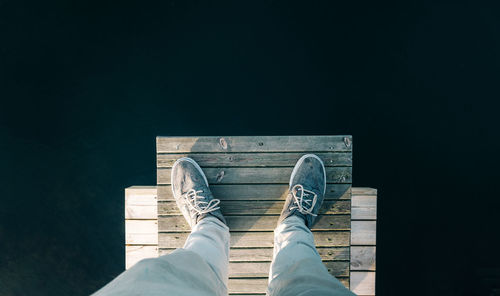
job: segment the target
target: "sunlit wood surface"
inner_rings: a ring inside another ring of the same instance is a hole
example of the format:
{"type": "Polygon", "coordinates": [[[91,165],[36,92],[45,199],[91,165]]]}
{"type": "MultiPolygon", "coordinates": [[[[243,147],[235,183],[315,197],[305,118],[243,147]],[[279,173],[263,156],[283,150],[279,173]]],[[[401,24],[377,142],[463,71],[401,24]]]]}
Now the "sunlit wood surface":
{"type": "MultiPolygon", "coordinates": [[[[341,269],[346,267],[334,262],[350,262],[350,289],[359,295],[375,295],[376,246],[376,214],[377,190],[369,188],[360,188],[352,187],[352,202],[350,222],[352,226],[350,247],[317,247],[318,251],[328,268],[332,269],[336,268],[341,269]]],[[[142,259],[155,257],[169,253],[171,249],[158,249],[158,230],[165,226],[158,226],[157,211],[157,186],[134,186],[125,189],[126,259],[126,268],[129,268],[142,259]]],[[[272,258],[272,248],[245,249],[231,248],[230,263],[231,273],[240,270],[246,272],[250,270],[267,276],[268,265],[272,258]],[[247,263],[253,261],[262,262],[253,265],[251,270],[247,263]]],[[[247,288],[258,288],[258,292],[266,288],[266,280],[253,278],[245,281],[231,279],[231,284],[247,284],[247,288]]],[[[184,223],[173,223],[180,226],[184,229],[184,223]]],[[[184,219],[182,216],[175,219],[184,219]]]]}
{"type": "Polygon", "coordinates": [[[143,258],[167,254],[176,248],[181,247],[189,234],[190,228],[176,207],[170,187],[170,170],[176,159],[187,156],[197,161],[203,169],[209,181],[212,192],[221,200],[221,206],[231,231],[231,246],[229,272],[229,294],[265,294],[268,270],[272,258],[273,234],[286,194],[291,171],[296,162],[303,154],[314,153],[324,161],[327,171],[327,191],[318,221],[312,228],[318,250],[328,271],[358,295],[374,295],[376,196],[376,190],[368,188],[351,188],[352,176],[352,138],[348,136],[272,136],[265,137],[157,137],[157,187],[132,187],[126,189],[126,264],[128,268],[143,258]]]}

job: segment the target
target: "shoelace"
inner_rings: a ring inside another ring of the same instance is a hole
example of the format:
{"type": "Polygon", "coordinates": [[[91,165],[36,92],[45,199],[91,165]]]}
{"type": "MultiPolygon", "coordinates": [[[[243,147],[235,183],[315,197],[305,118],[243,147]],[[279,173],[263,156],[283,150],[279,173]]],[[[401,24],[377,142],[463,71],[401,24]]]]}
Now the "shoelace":
{"type": "Polygon", "coordinates": [[[198,195],[198,194],[203,192],[203,190],[199,190],[197,191],[193,189],[192,189],[185,193],[184,196],[187,201],[190,208],[200,214],[208,213],[219,209],[220,207],[216,206],[220,203],[220,199],[213,199],[208,202],[204,201],[205,197],[203,196],[198,195]]]}
{"type": "Polygon", "coordinates": [[[313,216],[317,216],[317,214],[313,214],[312,212],[317,201],[317,194],[312,191],[306,189],[300,184],[296,184],[298,185],[293,186],[291,192],[294,199],[294,206],[290,207],[290,210],[294,209],[298,209],[300,213],[305,214],[309,214],[313,216]],[[313,195],[312,199],[308,198],[303,198],[311,195],[313,195]],[[300,191],[300,195],[296,194],[300,191]]]}

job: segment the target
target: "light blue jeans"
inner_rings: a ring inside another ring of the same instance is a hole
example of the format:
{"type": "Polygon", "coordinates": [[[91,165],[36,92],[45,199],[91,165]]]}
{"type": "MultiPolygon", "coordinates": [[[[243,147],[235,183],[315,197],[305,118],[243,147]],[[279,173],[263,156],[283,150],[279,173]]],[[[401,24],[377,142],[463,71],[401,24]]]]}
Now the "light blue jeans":
{"type": "MultiPolygon", "coordinates": [[[[93,295],[99,296],[124,295],[128,296],[137,295],[180,295],[185,296],[202,295],[227,295],[228,271],[230,238],[229,228],[215,217],[207,217],[199,222],[192,230],[183,248],[175,250],[171,254],[152,259],[146,259],[142,260],[128,270],[124,272],[93,295]]],[[[269,276],[268,295],[341,295],[355,295],[347,289],[334,277],[329,274],[320,257],[315,247],[313,235],[301,218],[293,216],[284,220],[274,231],[274,244],[273,261],[271,265],[269,276]]]]}

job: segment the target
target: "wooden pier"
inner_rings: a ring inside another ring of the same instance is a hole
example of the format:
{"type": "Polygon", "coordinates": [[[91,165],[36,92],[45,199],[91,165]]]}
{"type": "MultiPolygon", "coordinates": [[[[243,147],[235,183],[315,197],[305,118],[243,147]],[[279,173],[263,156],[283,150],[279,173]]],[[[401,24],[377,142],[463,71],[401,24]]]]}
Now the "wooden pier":
{"type": "Polygon", "coordinates": [[[145,258],[167,254],[176,248],[182,247],[190,229],[177,208],[170,187],[170,171],[173,164],[178,158],[186,156],[195,159],[204,170],[214,196],[221,200],[221,208],[231,230],[231,245],[229,269],[229,294],[256,295],[265,294],[269,267],[272,259],[273,233],[286,196],[291,171],[296,162],[303,154],[314,153],[324,161],[327,172],[327,191],[318,221],[312,228],[318,250],[328,271],[358,295],[375,295],[376,196],[376,190],[368,188],[351,188],[352,176],[352,138],[348,136],[267,136],[263,137],[157,137],[157,187],[131,187],[126,189],[125,200],[126,214],[126,268],[145,258]]]}

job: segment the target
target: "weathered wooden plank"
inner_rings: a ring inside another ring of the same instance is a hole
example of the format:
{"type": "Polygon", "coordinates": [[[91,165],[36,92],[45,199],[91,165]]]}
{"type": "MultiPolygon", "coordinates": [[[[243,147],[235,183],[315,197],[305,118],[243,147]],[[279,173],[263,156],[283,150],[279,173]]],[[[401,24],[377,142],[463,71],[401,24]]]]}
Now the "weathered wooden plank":
{"type": "Polygon", "coordinates": [[[242,249],[232,248],[230,250],[230,261],[237,261],[241,262],[248,261],[272,261],[273,253],[273,248],[250,249],[246,248],[242,249]]]}
{"type": "MultiPolygon", "coordinates": [[[[272,231],[276,228],[279,215],[271,216],[226,216],[225,217],[229,228],[233,231],[272,231]]],[[[312,229],[315,230],[350,230],[350,219],[349,215],[319,215],[317,220],[312,229]]],[[[190,231],[190,227],[183,216],[177,215],[169,215],[167,216],[160,216],[158,228],[160,232],[179,231],[190,231]]]]}
{"type": "MultiPolygon", "coordinates": [[[[375,238],[376,221],[353,221],[353,241],[351,262],[353,263],[351,274],[353,281],[359,291],[353,291],[361,295],[374,295],[375,276],[375,272],[361,272],[367,274],[367,276],[360,276],[360,271],[356,270],[375,270],[375,248],[367,245],[376,243],[375,238]],[[356,237],[356,232],[365,232],[356,237]],[[355,246],[355,244],[359,244],[364,246],[355,246]],[[369,293],[370,289],[374,293],[369,293]],[[365,222],[373,222],[369,223],[362,224],[365,222]]],[[[243,249],[237,248],[231,248],[230,259],[232,261],[246,262],[250,257],[245,258],[245,254],[249,253],[255,256],[255,260],[264,261],[270,261],[272,258],[272,232],[269,240],[265,243],[270,246],[262,248],[249,248],[246,245],[243,249]]],[[[349,247],[324,247],[318,246],[318,251],[324,260],[348,260],[344,258],[349,258],[349,247]],[[328,253],[330,253],[328,258],[332,259],[324,259],[328,253]]],[[[278,187],[282,187],[282,193],[287,190],[287,185],[272,185],[218,185],[210,186],[214,192],[213,187],[224,187],[221,191],[234,192],[232,187],[251,186],[273,186],[276,193],[278,187]]],[[[376,190],[352,188],[353,195],[376,195],[376,190]]],[[[141,243],[146,240],[136,237],[142,235],[148,235],[153,234],[146,231],[140,232],[132,235],[133,239],[129,240],[126,239],[126,243],[135,242],[141,243]]],[[[142,191],[146,195],[154,196],[154,187],[142,191]]],[[[170,186],[158,186],[158,194],[163,190],[170,192],[170,186]]],[[[126,247],[149,248],[147,247],[157,248],[156,245],[151,244],[150,246],[140,245],[126,247]]],[[[264,279],[261,292],[259,293],[264,293],[267,286],[267,279],[264,279]]],[[[273,197],[272,200],[284,198],[284,194],[274,195],[279,198],[273,197]]],[[[245,191],[241,190],[237,197],[242,196],[245,200],[245,191]]],[[[336,186],[342,185],[349,189],[350,184],[332,184],[336,186]]],[[[348,198],[350,191],[343,191],[346,200],[348,198]]],[[[140,197],[136,198],[137,205],[141,205],[140,197]]],[[[252,291],[238,293],[250,293],[254,295],[258,292],[252,291]]],[[[254,199],[258,196],[254,195],[247,199],[254,199]]],[[[349,278],[338,278],[345,282],[349,278]]],[[[159,250],[160,254],[164,254],[165,250],[159,250]]],[[[251,280],[263,280],[258,278],[248,279],[251,280]]],[[[138,254],[137,260],[143,259],[138,254]]],[[[353,206],[358,204],[353,200],[353,206]]],[[[337,196],[341,194],[336,191],[337,196]]],[[[233,280],[242,280],[240,279],[230,279],[233,280]]],[[[266,198],[259,198],[262,200],[266,198]]]]}
{"type": "MultiPolygon", "coordinates": [[[[230,261],[272,261],[273,253],[273,248],[247,248],[241,249],[235,248],[231,248],[230,253],[230,261]]],[[[318,247],[317,250],[321,257],[323,261],[349,260],[349,247],[318,247]]]]}
{"type": "Polygon", "coordinates": [[[233,296],[231,295],[244,296],[262,296],[267,294],[264,293],[253,293],[249,294],[245,293],[245,294],[238,293],[234,294],[236,293],[230,293],[227,295],[233,296]]]}
{"type": "MultiPolygon", "coordinates": [[[[230,256],[229,277],[267,277],[272,256],[272,248],[266,248],[262,249],[231,249],[230,256]],[[250,263],[245,265],[243,262],[250,263]],[[256,262],[257,260],[258,264],[252,264],[256,262]]],[[[336,248],[318,248],[318,251],[324,261],[325,265],[331,274],[335,276],[346,276],[349,271],[347,267],[348,262],[330,262],[334,260],[345,260],[348,256],[348,247],[336,248]],[[328,255],[334,253],[334,256],[328,255]]],[[[126,270],[139,261],[146,258],[152,258],[171,253],[174,249],[165,250],[165,249],[158,251],[157,246],[126,246],[126,270]]],[[[374,268],[374,247],[353,247],[353,257],[355,261],[351,261],[351,270],[368,270],[368,268],[374,268]]]]}
{"type": "Polygon", "coordinates": [[[350,260],[350,247],[321,247],[317,246],[316,248],[322,260],[329,260],[333,261],[338,260],[350,260]]]}
{"type": "Polygon", "coordinates": [[[370,188],[357,188],[352,188],[352,211],[351,216],[352,220],[351,241],[351,263],[350,284],[351,290],[358,295],[367,296],[371,296],[375,295],[376,246],[376,221],[365,221],[367,220],[376,220],[377,194],[377,190],[370,188]],[[355,246],[357,245],[374,245],[372,246],[355,246]],[[366,220],[364,221],[353,221],[355,220],[366,220]]]}
{"type": "Polygon", "coordinates": [[[351,246],[351,257],[350,261],[351,261],[350,266],[351,270],[370,271],[375,271],[376,267],[376,246],[351,246]]]}
{"type": "MultiPolygon", "coordinates": [[[[370,266],[371,262],[373,262],[374,257],[369,255],[365,251],[364,257],[360,252],[355,249],[358,248],[373,248],[374,251],[374,247],[359,247],[353,246],[352,255],[351,261],[355,264],[360,268],[366,269],[367,267],[362,266],[370,266]]],[[[263,249],[238,249],[232,248],[230,253],[238,254],[238,251],[235,252],[235,250],[241,250],[239,257],[235,256],[230,259],[233,261],[242,261],[242,254],[248,253],[248,250],[259,250],[260,256],[258,255],[259,253],[255,254],[258,256],[257,259],[261,259],[263,261],[269,261],[272,256],[272,247],[268,247],[263,249]]],[[[326,250],[329,248],[319,247],[318,246],[318,250],[321,254],[321,250],[326,250]]],[[[352,272],[356,277],[356,270],[355,272],[356,267],[353,266],[353,270],[352,272]]],[[[369,231],[369,227],[359,227],[359,229],[365,230],[368,229],[369,231]]],[[[344,252],[344,256],[349,256],[348,252],[344,252]]],[[[219,186],[227,186],[229,185],[216,185],[219,186]]],[[[356,205],[356,201],[353,201],[353,204],[356,205]]],[[[168,186],[163,186],[168,188],[170,192],[170,189],[168,186]]],[[[373,276],[373,286],[374,284],[374,274],[373,276]]],[[[362,221],[353,221],[356,222],[364,222],[362,221]]],[[[374,289],[374,285],[373,287],[368,289],[374,289]]],[[[348,249],[347,246],[343,248],[348,249]]],[[[370,222],[376,222],[374,221],[367,221],[370,222]]],[[[353,187],[353,193],[355,190],[353,187]]],[[[342,259],[336,259],[339,260],[344,260],[342,259]]],[[[352,230],[355,232],[357,230],[352,230]]],[[[155,245],[151,247],[156,247],[155,245]]],[[[340,247],[336,249],[341,249],[340,247]]],[[[363,243],[363,245],[367,242],[363,243]]],[[[342,252],[339,253],[342,254],[342,252]]],[[[230,185],[231,186],[235,185],[230,185]]]]}
{"type": "Polygon", "coordinates": [[[376,245],[376,221],[351,221],[351,245],[376,245]]]}
{"type": "MultiPolygon", "coordinates": [[[[297,160],[308,151],[318,154],[325,152],[348,152],[319,155],[321,157],[333,157],[324,161],[327,168],[328,183],[338,185],[348,185],[352,179],[351,161],[352,137],[327,136],[323,137],[284,136],[286,137],[236,137],[166,138],[157,137],[158,167],[168,168],[180,157],[186,156],[194,158],[202,165],[211,185],[228,184],[257,184],[261,185],[278,184],[288,184],[291,171],[297,160]],[[164,151],[176,155],[163,155],[164,151]],[[284,151],[290,153],[273,153],[284,151]],[[239,152],[252,152],[245,154],[239,152]],[[335,139],[335,143],[330,140],[335,139]]],[[[261,229],[274,229],[275,220],[283,205],[275,202],[260,203],[252,208],[251,203],[241,209],[242,203],[232,203],[227,200],[262,200],[272,201],[285,199],[288,187],[284,185],[276,194],[252,194],[250,189],[241,194],[232,190],[224,196],[219,196],[212,187],[215,196],[223,201],[222,208],[232,229],[254,229],[254,232],[231,232],[231,245],[237,247],[240,242],[245,249],[241,254],[254,244],[265,245],[266,254],[259,253],[261,258],[265,255],[271,257],[273,235],[272,231],[262,232],[255,231],[261,229]],[[238,219],[225,211],[240,213],[238,219]],[[250,219],[254,215],[275,215],[250,219]],[[252,237],[258,233],[261,237],[252,237]]],[[[263,278],[244,279],[231,277],[229,285],[229,293],[265,294],[267,286],[267,275],[269,262],[251,263],[247,261],[242,262],[234,260],[234,254],[230,268],[234,277],[251,276],[263,276],[263,278]]],[[[328,231],[314,232],[316,243],[320,246],[317,251],[324,250],[322,244],[330,245],[334,241],[344,241],[346,250],[349,243],[349,231],[340,231],[331,233],[348,235],[342,239],[327,236],[328,231]]],[[[330,227],[345,228],[345,221],[333,220],[335,216],[325,216],[324,220],[317,223],[321,229],[330,227]]],[[[158,184],[169,184],[170,171],[159,169],[158,174],[158,184]]],[[[350,200],[350,189],[330,193],[334,198],[350,200]]],[[[158,200],[173,200],[170,191],[162,196],[160,190],[165,189],[171,190],[166,186],[160,186],[158,200]]],[[[159,233],[160,246],[164,235],[175,235],[181,233],[164,233],[159,233]]],[[[180,231],[188,228],[179,220],[176,224],[180,231]]],[[[345,277],[339,279],[349,286],[348,274],[344,273],[345,277]]],[[[347,261],[335,262],[346,265],[344,271],[350,268],[347,261]]],[[[171,216],[161,215],[160,221],[171,216]]],[[[161,204],[158,209],[162,212],[161,207],[168,204],[161,204]]],[[[345,208],[350,209],[350,204],[346,204],[345,208]]],[[[174,211],[173,207],[167,211],[174,211]]],[[[232,250],[243,250],[232,248],[232,250]]],[[[188,232],[183,233],[187,236],[188,232]]]]}
{"type": "MultiPolygon", "coordinates": [[[[284,201],[233,201],[227,200],[219,204],[224,215],[279,215],[283,209],[284,201]]],[[[333,201],[324,201],[319,212],[321,214],[350,214],[350,201],[343,200],[333,201]]],[[[158,203],[158,215],[180,215],[180,212],[175,201],[163,201],[158,203]]]]}
{"type": "Polygon", "coordinates": [[[254,294],[255,293],[265,293],[267,289],[268,283],[268,278],[244,278],[242,279],[232,278],[228,280],[228,293],[233,294],[250,293],[254,294]]]}
{"type": "MultiPolygon", "coordinates": [[[[285,200],[288,193],[289,185],[281,184],[229,184],[216,184],[209,186],[214,196],[222,201],[227,200],[285,200]]],[[[325,195],[325,200],[349,200],[351,197],[351,184],[327,184],[325,195]]],[[[170,185],[158,185],[158,200],[174,200],[173,194],[170,185]]]]}
{"type": "Polygon", "coordinates": [[[125,247],[126,251],[126,269],[128,269],[134,265],[138,262],[143,259],[150,258],[154,258],[158,256],[158,247],[156,246],[145,246],[141,245],[137,246],[128,246],[128,245],[125,247]]]}
{"type": "Polygon", "coordinates": [[[362,296],[370,296],[375,295],[375,272],[369,271],[352,271],[350,274],[350,287],[351,291],[357,295],[362,296]]]}
{"type": "MultiPolygon", "coordinates": [[[[230,261],[245,262],[250,262],[259,261],[261,262],[272,261],[273,255],[273,249],[269,247],[267,248],[231,248],[230,253],[230,261]]],[[[344,261],[350,259],[350,247],[317,247],[317,250],[321,257],[323,261],[344,261]]],[[[176,249],[159,249],[159,255],[166,255],[170,253],[176,249]]]]}
{"type": "MultiPolygon", "coordinates": [[[[376,246],[351,246],[351,270],[364,271],[374,271],[376,267],[375,265],[376,259],[375,261],[376,246]]],[[[252,262],[256,261],[263,262],[268,262],[272,261],[273,252],[272,248],[247,248],[241,249],[235,248],[231,248],[230,255],[230,261],[243,262],[252,262]]],[[[126,246],[127,258],[133,262],[136,262],[143,258],[147,258],[169,254],[176,249],[161,249],[158,251],[157,246],[126,246]]],[[[349,247],[318,247],[317,249],[323,261],[349,260],[349,247]]]]}
{"type": "MultiPolygon", "coordinates": [[[[271,262],[230,262],[228,270],[229,278],[256,277],[267,277],[269,273],[271,262]]],[[[326,261],[322,263],[324,263],[329,273],[336,277],[341,276],[345,277],[349,276],[349,263],[342,261],[326,261]]]]}
{"type": "Polygon", "coordinates": [[[355,195],[377,195],[377,189],[373,188],[363,187],[353,187],[352,190],[352,194],[355,195]]]}
{"type": "Polygon", "coordinates": [[[125,229],[127,233],[157,233],[158,231],[158,222],[156,219],[152,220],[125,220],[125,229]]]}
{"type": "MultiPolygon", "coordinates": [[[[245,247],[250,248],[273,247],[273,232],[231,232],[230,246],[240,248],[245,247]]],[[[316,245],[324,247],[343,246],[349,246],[349,231],[323,231],[321,232],[313,232],[316,245]]],[[[161,232],[158,234],[159,240],[159,246],[162,248],[178,248],[182,247],[189,233],[167,233],[161,232]]]]}
{"type": "MultiPolygon", "coordinates": [[[[234,168],[205,168],[203,170],[208,180],[209,184],[254,184],[258,183],[277,184],[288,184],[293,168],[291,167],[265,167],[267,168],[242,167],[234,168]]],[[[352,183],[352,167],[326,167],[326,173],[327,183],[352,183]]],[[[157,170],[157,184],[171,184],[171,168],[161,168],[157,170]]]]}
{"type": "Polygon", "coordinates": [[[125,244],[130,245],[158,245],[158,234],[144,233],[128,233],[127,231],[125,238],[125,244]]]}
{"type": "MultiPolygon", "coordinates": [[[[228,282],[228,290],[229,294],[240,294],[247,293],[252,294],[265,293],[267,289],[268,283],[268,278],[231,278],[228,282]]],[[[349,287],[349,278],[339,277],[337,278],[344,286],[349,287]]]]}
{"type": "Polygon", "coordinates": [[[156,219],[157,214],[156,199],[156,186],[133,186],[125,189],[125,219],[156,219]]]}
{"type": "Polygon", "coordinates": [[[376,220],[377,212],[377,195],[353,195],[352,197],[351,216],[352,220],[376,220]]]}
{"type": "Polygon", "coordinates": [[[125,219],[157,219],[157,193],[156,186],[133,186],[125,189],[125,219]]]}
{"type": "MultiPolygon", "coordinates": [[[[195,160],[202,168],[211,167],[293,167],[296,163],[305,153],[191,153],[187,154],[157,154],[157,168],[168,168],[172,167],[176,160],[182,157],[189,157],[195,160]]],[[[352,153],[342,153],[315,153],[323,162],[325,166],[352,166],[352,153]]]]}
{"type": "Polygon", "coordinates": [[[330,274],[336,277],[347,277],[350,275],[349,266],[349,262],[339,261],[323,261],[324,264],[330,274]]]}
{"type": "Polygon", "coordinates": [[[201,152],[321,152],[352,151],[352,136],[234,136],[232,137],[157,137],[157,153],[178,153],[201,152]]]}
{"type": "Polygon", "coordinates": [[[141,196],[141,198],[148,198],[145,196],[155,195],[156,193],[156,186],[131,186],[126,188],[125,189],[125,195],[127,198],[127,195],[132,195],[141,196]]]}
{"type": "Polygon", "coordinates": [[[158,224],[157,220],[125,220],[125,232],[126,244],[141,245],[147,245],[158,244],[158,224]]]}
{"type": "Polygon", "coordinates": [[[157,207],[156,205],[152,206],[134,205],[125,205],[125,219],[157,219],[157,207]]]}
{"type": "Polygon", "coordinates": [[[125,205],[132,205],[149,206],[156,205],[157,195],[157,191],[156,186],[133,186],[125,189],[125,205]]]}

